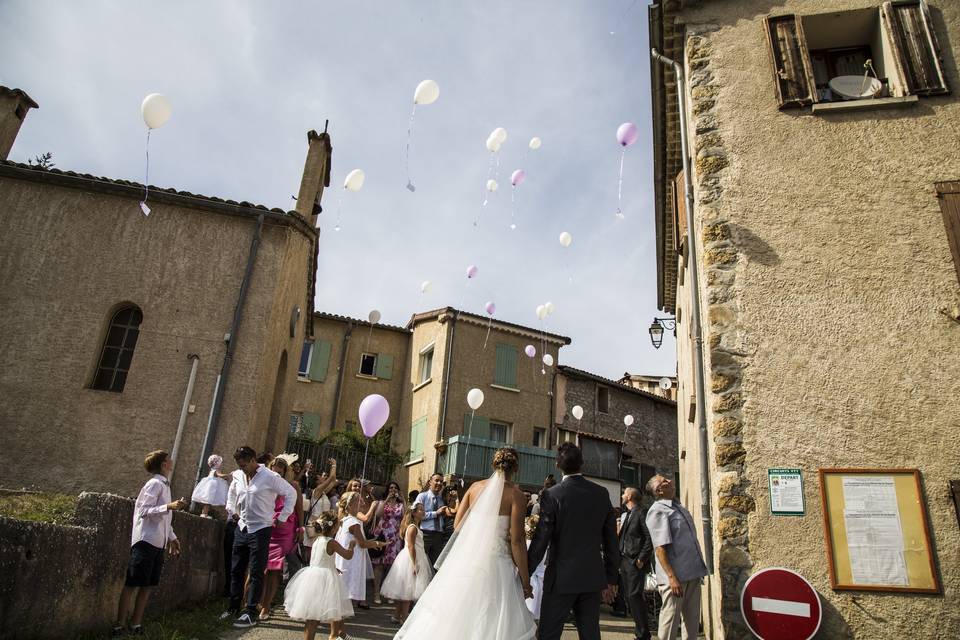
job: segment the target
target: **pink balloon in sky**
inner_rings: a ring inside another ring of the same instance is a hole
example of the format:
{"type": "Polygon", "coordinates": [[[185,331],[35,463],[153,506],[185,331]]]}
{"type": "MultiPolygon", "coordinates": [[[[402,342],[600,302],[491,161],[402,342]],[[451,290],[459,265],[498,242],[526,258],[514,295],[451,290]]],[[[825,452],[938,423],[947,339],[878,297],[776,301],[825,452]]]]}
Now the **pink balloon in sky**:
{"type": "Polygon", "coordinates": [[[494,315],[496,310],[496,306],[494,302],[491,301],[486,303],[485,308],[486,312],[490,315],[494,315]]]}
{"type": "Polygon", "coordinates": [[[470,279],[474,278],[478,272],[478,267],[475,265],[469,265],[466,271],[467,278],[470,279]]]}
{"type": "Polygon", "coordinates": [[[536,353],[536,348],[532,345],[527,345],[524,350],[526,355],[531,358],[535,357],[536,353]]]}
{"type": "Polygon", "coordinates": [[[625,147],[631,145],[637,141],[639,134],[637,126],[633,123],[627,122],[622,124],[621,124],[617,130],[616,136],[619,144],[625,147]]]}
{"type": "Polygon", "coordinates": [[[511,178],[511,182],[513,186],[517,186],[521,184],[525,180],[526,176],[526,172],[522,169],[517,169],[512,173],[511,178]]]}
{"type": "Polygon", "coordinates": [[[359,418],[363,432],[366,437],[371,438],[383,427],[389,416],[390,409],[388,401],[382,395],[376,394],[372,394],[365,397],[361,403],[359,409],[359,418]]]}

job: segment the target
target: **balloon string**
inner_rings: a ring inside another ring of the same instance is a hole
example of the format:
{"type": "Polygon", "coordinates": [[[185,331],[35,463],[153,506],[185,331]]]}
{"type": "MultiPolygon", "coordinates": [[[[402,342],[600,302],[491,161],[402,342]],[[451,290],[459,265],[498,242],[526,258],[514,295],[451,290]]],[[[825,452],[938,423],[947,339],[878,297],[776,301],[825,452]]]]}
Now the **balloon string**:
{"type": "Polygon", "coordinates": [[[339,231],[341,228],[341,217],[342,201],[343,197],[342,194],[338,197],[337,210],[337,219],[336,224],[334,228],[335,231],[339,231]]]}
{"type": "Polygon", "coordinates": [[[367,455],[369,447],[370,438],[368,437],[366,440],[365,453],[363,466],[363,470],[361,476],[361,487],[363,481],[365,478],[365,473],[367,461],[367,455]]]}
{"type": "Polygon", "coordinates": [[[622,218],[624,217],[622,213],[621,204],[622,206],[622,192],[623,172],[623,168],[625,152],[625,147],[623,147],[621,152],[618,181],[618,198],[617,217],[622,218]]]}
{"type": "Polygon", "coordinates": [[[147,132],[145,150],[145,178],[144,182],[145,190],[144,198],[141,204],[141,208],[145,209],[149,191],[149,142],[152,129],[148,128],[147,132]]]}
{"type": "Polygon", "coordinates": [[[492,316],[491,316],[488,321],[488,330],[487,330],[483,348],[484,351],[486,349],[488,340],[489,338],[492,325],[492,316]]]}
{"type": "Polygon", "coordinates": [[[471,415],[468,427],[467,439],[466,446],[464,452],[464,461],[463,468],[461,472],[461,476],[465,478],[469,450],[472,431],[472,425],[474,418],[475,414],[475,410],[473,408],[471,411],[471,415]]]}
{"type": "Polygon", "coordinates": [[[370,339],[372,335],[373,324],[371,323],[366,341],[364,349],[365,352],[368,351],[369,343],[370,339]]]}
{"type": "Polygon", "coordinates": [[[405,167],[408,180],[407,189],[413,192],[415,189],[410,176],[409,160],[413,126],[417,103],[415,101],[408,125],[408,132],[406,146],[406,150],[405,167]]]}
{"type": "Polygon", "coordinates": [[[516,186],[511,186],[511,222],[510,229],[516,229],[515,216],[515,200],[516,186]]]}

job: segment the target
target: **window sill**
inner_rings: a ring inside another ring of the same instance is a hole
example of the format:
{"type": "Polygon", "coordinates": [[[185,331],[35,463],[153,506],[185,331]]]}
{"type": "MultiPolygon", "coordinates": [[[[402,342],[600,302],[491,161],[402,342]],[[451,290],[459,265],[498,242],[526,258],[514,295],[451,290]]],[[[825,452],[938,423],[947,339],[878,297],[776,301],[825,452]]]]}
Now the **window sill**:
{"type": "Polygon", "coordinates": [[[507,391],[515,393],[520,393],[520,390],[518,388],[514,388],[495,384],[490,384],[491,388],[507,391]]]}
{"type": "Polygon", "coordinates": [[[431,383],[432,382],[432,378],[428,378],[428,379],[416,385],[412,388],[412,391],[415,392],[431,383]]]}
{"type": "Polygon", "coordinates": [[[425,458],[421,457],[420,458],[404,463],[405,468],[406,467],[410,467],[419,464],[423,463],[424,459],[425,458]]]}
{"type": "Polygon", "coordinates": [[[372,380],[379,380],[379,378],[375,376],[357,373],[355,377],[363,379],[372,380]]]}
{"type": "Polygon", "coordinates": [[[310,377],[300,376],[298,374],[297,381],[299,382],[303,382],[310,383],[311,381],[310,377]]]}
{"type": "Polygon", "coordinates": [[[873,98],[858,100],[843,101],[824,103],[815,103],[812,107],[812,113],[816,114],[821,113],[833,113],[840,112],[903,107],[915,105],[919,101],[918,96],[913,95],[901,97],[873,98]]]}

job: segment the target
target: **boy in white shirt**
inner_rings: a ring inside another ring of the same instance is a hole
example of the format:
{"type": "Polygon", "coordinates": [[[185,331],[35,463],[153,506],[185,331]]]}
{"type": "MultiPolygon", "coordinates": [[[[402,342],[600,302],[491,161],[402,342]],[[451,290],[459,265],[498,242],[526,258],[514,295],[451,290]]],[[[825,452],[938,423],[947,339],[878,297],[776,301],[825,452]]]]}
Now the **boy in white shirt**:
{"type": "Polygon", "coordinates": [[[173,555],[179,554],[180,545],[172,528],[172,512],[186,507],[186,502],[183,498],[172,502],[169,485],[167,479],[173,467],[173,460],[166,451],[158,450],[147,455],[144,461],[144,468],[153,475],[142,488],[137,498],[134,509],[130,556],[125,583],[119,601],[117,619],[111,635],[116,637],[124,634],[131,601],[136,596],[130,627],[131,635],[143,635],[142,618],[146,604],[153,587],[159,584],[164,558],[164,547],[173,555]]]}

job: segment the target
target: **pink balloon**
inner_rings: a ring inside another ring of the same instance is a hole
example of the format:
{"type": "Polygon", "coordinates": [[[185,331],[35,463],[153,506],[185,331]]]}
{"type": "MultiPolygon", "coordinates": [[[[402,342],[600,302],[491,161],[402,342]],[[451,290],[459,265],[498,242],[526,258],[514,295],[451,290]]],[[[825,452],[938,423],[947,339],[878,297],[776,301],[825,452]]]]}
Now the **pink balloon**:
{"type": "Polygon", "coordinates": [[[536,348],[532,345],[527,345],[524,350],[526,355],[531,358],[535,357],[536,353],[536,348]]]}
{"type": "Polygon", "coordinates": [[[490,316],[494,315],[496,310],[496,306],[494,302],[487,302],[485,306],[486,313],[487,312],[490,316]]]}
{"type": "Polygon", "coordinates": [[[526,172],[522,169],[517,169],[512,173],[511,178],[511,182],[513,186],[518,186],[525,180],[526,176],[526,172]]]}
{"type": "Polygon", "coordinates": [[[617,130],[616,136],[619,144],[625,147],[631,145],[637,141],[639,134],[637,126],[629,121],[625,123],[621,124],[617,130]]]}
{"type": "Polygon", "coordinates": [[[467,278],[470,279],[474,278],[478,272],[478,267],[474,265],[469,265],[466,271],[467,278]]]}
{"type": "Polygon", "coordinates": [[[366,437],[371,438],[383,427],[389,416],[390,410],[389,404],[384,396],[377,394],[372,394],[365,397],[361,403],[359,409],[359,418],[363,432],[366,437]]]}

